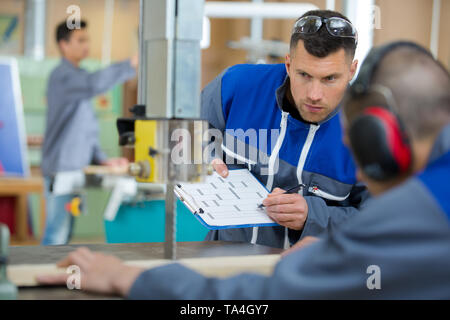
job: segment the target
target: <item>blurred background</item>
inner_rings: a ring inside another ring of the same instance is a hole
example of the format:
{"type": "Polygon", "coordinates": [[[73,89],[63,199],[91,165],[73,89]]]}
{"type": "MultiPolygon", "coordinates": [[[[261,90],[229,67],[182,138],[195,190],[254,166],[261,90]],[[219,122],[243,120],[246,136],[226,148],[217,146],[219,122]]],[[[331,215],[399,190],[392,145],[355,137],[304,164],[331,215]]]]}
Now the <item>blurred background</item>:
{"type": "MultiPolygon", "coordinates": [[[[90,38],[90,57],[82,63],[82,67],[93,72],[113,62],[127,59],[138,51],[139,0],[0,0],[0,56],[12,56],[17,58],[22,96],[27,149],[27,160],[33,177],[40,177],[41,148],[45,125],[47,79],[53,68],[58,64],[60,57],[55,40],[55,27],[68,17],[67,8],[73,4],[81,8],[81,17],[88,22],[88,31],[90,38]]],[[[365,1],[325,0],[312,0],[308,2],[322,9],[333,9],[361,22],[373,21],[374,29],[359,34],[364,50],[370,49],[371,45],[380,45],[393,40],[412,40],[430,49],[445,67],[450,67],[450,0],[376,0],[370,2],[373,15],[363,16],[357,11],[351,11],[354,5],[365,1]]],[[[240,63],[273,63],[284,62],[284,55],[287,51],[290,34],[295,18],[281,19],[262,19],[218,18],[210,17],[208,25],[202,52],[202,88],[228,66],[240,63]]],[[[77,219],[72,242],[135,242],[164,241],[160,234],[149,235],[148,230],[142,226],[143,216],[157,207],[162,210],[164,204],[136,199],[122,205],[115,222],[105,222],[101,217],[112,191],[93,188],[87,190],[86,212],[90,213],[77,219]]],[[[102,147],[109,157],[124,156],[132,160],[132,151],[119,148],[116,124],[116,118],[130,115],[129,108],[137,103],[137,78],[93,99],[100,126],[100,139],[102,147]]],[[[41,202],[42,196],[37,188],[37,192],[31,190],[26,204],[28,237],[15,237],[15,244],[38,244],[41,235],[44,207],[41,202]]],[[[18,224],[11,212],[18,212],[18,202],[12,201],[0,203],[0,222],[6,222],[13,228],[18,224]]],[[[191,230],[192,234],[184,233],[184,240],[202,240],[206,230],[199,226],[191,230]]],[[[184,219],[181,212],[181,220],[186,219],[183,223],[198,225],[187,212],[184,219]]],[[[147,224],[162,224],[162,217],[149,219],[147,224]]],[[[271,1],[264,2],[296,3],[300,2],[287,0],[271,1]]],[[[252,2],[260,3],[265,1],[256,0],[252,2]]]]}

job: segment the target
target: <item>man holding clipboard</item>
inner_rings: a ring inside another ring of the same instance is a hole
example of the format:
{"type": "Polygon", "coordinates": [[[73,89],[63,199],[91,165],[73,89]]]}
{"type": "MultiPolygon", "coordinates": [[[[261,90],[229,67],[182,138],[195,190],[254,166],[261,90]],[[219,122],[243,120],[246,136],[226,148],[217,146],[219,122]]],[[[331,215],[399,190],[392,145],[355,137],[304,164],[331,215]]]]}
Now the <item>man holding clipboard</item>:
{"type": "Polygon", "coordinates": [[[229,68],[203,89],[202,96],[202,115],[212,126],[220,131],[223,137],[221,148],[223,152],[213,155],[212,166],[225,179],[228,175],[228,169],[234,167],[247,168],[271,193],[264,202],[267,214],[281,226],[214,230],[208,233],[206,240],[241,241],[282,248],[287,248],[306,236],[317,236],[340,224],[356,214],[367,196],[367,189],[362,185],[357,183],[355,166],[349,151],[342,141],[342,131],[340,123],[340,102],[349,83],[357,70],[358,61],[354,59],[357,42],[357,32],[349,20],[338,12],[321,10],[307,12],[296,21],[292,32],[289,52],[285,64],[271,65],[237,65],[229,68]],[[306,186],[294,194],[284,194],[285,190],[302,184],[306,186]]]}

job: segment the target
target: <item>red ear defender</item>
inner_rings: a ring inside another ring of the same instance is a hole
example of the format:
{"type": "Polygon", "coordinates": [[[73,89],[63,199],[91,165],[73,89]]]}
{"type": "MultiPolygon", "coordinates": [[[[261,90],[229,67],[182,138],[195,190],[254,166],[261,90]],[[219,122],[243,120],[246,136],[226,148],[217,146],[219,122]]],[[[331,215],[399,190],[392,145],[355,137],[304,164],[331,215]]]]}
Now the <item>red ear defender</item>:
{"type": "Polygon", "coordinates": [[[425,49],[411,42],[400,41],[376,48],[373,48],[367,56],[362,65],[357,78],[351,86],[349,92],[350,100],[364,98],[365,104],[361,105],[362,100],[359,101],[359,111],[363,107],[362,113],[355,117],[348,127],[348,137],[354,157],[362,171],[369,177],[378,181],[388,181],[409,170],[414,160],[408,137],[400,117],[390,107],[396,106],[394,96],[389,88],[372,82],[373,76],[385,55],[399,47],[408,47],[413,48],[431,57],[433,56],[425,49]],[[387,105],[371,105],[367,103],[373,90],[384,96],[387,105]]]}
{"type": "Polygon", "coordinates": [[[391,153],[393,158],[397,164],[400,170],[400,174],[406,172],[409,168],[411,164],[411,151],[405,136],[397,118],[392,112],[383,107],[379,106],[374,106],[366,108],[363,112],[363,114],[372,116],[378,119],[383,125],[385,129],[387,144],[391,153]]]}

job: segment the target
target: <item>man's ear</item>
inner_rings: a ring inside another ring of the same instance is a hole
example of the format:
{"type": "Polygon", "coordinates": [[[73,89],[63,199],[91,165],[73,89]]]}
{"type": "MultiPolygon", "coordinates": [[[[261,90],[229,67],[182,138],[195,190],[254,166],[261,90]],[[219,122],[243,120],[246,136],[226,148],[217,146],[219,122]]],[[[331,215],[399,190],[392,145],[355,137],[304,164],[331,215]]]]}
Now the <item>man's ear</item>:
{"type": "Polygon", "coordinates": [[[351,81],[354,77],[356,73],[358,66],[358,61],[356,58],[352,63],[350,67],[350,80],[348,81],[351,81]]]}
{"type": "Polygon", "coordinates": [[[287,74],[290,74],[291,59],[290,54],[286,54],[285,59],[285,65],[287,74]]]}

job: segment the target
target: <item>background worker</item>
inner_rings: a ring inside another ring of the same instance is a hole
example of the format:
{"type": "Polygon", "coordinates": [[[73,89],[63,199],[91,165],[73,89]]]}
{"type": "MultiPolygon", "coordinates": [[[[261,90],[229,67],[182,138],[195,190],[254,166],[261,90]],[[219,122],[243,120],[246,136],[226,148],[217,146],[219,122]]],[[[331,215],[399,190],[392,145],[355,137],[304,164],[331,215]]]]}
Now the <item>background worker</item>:
{"type": "Polygon", "coordinates": [[[56,30],[56,40],[62,56],[61,62],[52,72],[49,79],[47,91],[47,100],[48,104],[45,135],[43,144],[41,169],[45,179],[47,200],[47,212],[45,229],[42,241],[42,245],[58,245],[65,244],[69,241],[73,223],[73,216],[65,210],[65,204],[71,201],[73,195],[65,194],[57,188],[72,183],[80,187],[83,183],[81,170],[86,166],[92,164],[120,166],[128,164],[125,158],[108,159],[100,146],[98,132],[98,121],[95,114],[91,99],[98,95],[106,92],[115,86],[135,77],[138,60],[137,56],[125,61],[117,63],[94,73],[90,73],[80,67],[80,63],[89,56],[89,39],[86,21],[81,21],[79,29],[69,29],[66,22],[59,24],[56,30]]]}

